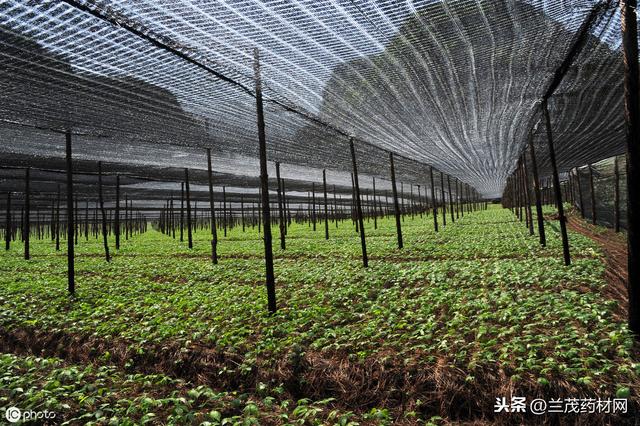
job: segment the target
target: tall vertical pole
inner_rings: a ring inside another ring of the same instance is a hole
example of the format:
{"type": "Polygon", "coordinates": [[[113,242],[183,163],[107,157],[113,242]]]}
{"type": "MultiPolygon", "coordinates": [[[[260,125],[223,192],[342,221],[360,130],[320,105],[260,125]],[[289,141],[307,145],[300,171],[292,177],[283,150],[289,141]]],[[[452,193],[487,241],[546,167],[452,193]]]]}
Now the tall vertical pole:
{"type": "Polygon", "coordinates": [[[356,158],[353,137],[350,137],[350,148],[352,160],[353,176],[355,199],[357,219],[359,225],[363,264],[364,267],[368,267],[368,258],[366,246],[366,242],[361,202],[358,175],[356,158]]]}
{"type": "Polygon", "coordinates": [[[75,240],[74,244],[76,245],[78,244],[79,224],[79,217],[78,200],[76,197],[74,200],[74,230],[75,240]]]}
{"type": "Polygon", "coordinates": [[[56,251],[60,251],[60,213],[61,193],[60,184],[58,184],[57,187],[56,212],[55,210],[55,243],[56,251]]]}
{"type": "MultiPolygon", "coordinates": [[[[218,240],[216,222],[214,199],[213,184],[212,170],[211,149],[207,147],[207,159],[208,181],[209,196],[210,210],[210,222],[212,238],[211,244],[212,252],[212,263],[217,265],[218,261],[217,248],[218,240]]],[[[243,221],[243,229],[244,227],[244,219],[243,221]]]]}
{"type": "Polygon", "coordinates": [[[315,182],[312,182],[312,208],[311,212],[313,225],[313,231],[316,231],[317,227],[316,228],[317,217],[316,208],[315,187],[315,182]]]}
{"type": "Polygon", "coordinates": [[[376,205],[377,201],[375,178],[374,176],[373,179],[373,209],[374,225],[374,229],[377,229],[377,221],[378,213],[376,205]]]}
{"type": "MultiPolygon", "coordinates": [[[[5,226],[5,250],[10,250],[11,235],[12,229],[11,205],[11,192],[7,192],[7,201],[6,212],[5,221],[6,219],[5,226]]],[[[50,225],[53,226],[53,218],[50,225]]]]}
{"type": "Polygon", "coordinates": [[[241,215],[242,231],[245,232],[246,225],[245,224],[244,202],[244,194],[241,193],[241,215]]]}
{"type": "Polygon", "coordinates": [[[276,304],[275,281],[273,262],[272,240],[270,210],[268,181],[267,162],[266,141],[261,79],[260,72],[259,52],[257,48],[254,51],[254,71],[256,102],[257,121],[259,145],[260,161],[261,199],[263,219],[265,256],[266,278],[266,282],[268,302],[268,308],[271,313],[275,312],[277,308],[276,304]]]}
{"type": "Polygon", "coordinates": [[[190,186],[188,168],[184,168],[185,178],[186,202],[187,217],[186,215],[187,223],[188,246],[189,250],[193,248],[192,224],[191,209],[190,186]]]}
{"type": "Polygon", "coordinates": [[[324,211],[325,233],[325,239],[328,240],[329,238],[329,224],[328,209],[327,190],[326,173],[326,169],[323,169],[323,181],[324,203],[324,211]]]}
{"type": "Polygon", "coordinates": [[[352,196],[350,206],[351,221],[355,224],[355,231],[358,232],[358,223],[356,219],[355,212],[355,186],[354,182],[353,171],[351,174],[352,192],[352,196]]]}
{"type": "Polygon", "coordinates": [[[431,191],[432,205],[433,209],[434,227],[435,232],[438,232],[437,206],[435,187],[433,172],[433,167],[429,166],[430,179],[431,191]]]}
{"type": "Polygon", "coordinates": [[[529,220],[528,219],[529,234],[534,235],[533,219],[532,214],[531,201],[530,180],[528,171],[526,151],[522,155],[522,164],[524,180],[525,190],[525,197],[527,213],[529,220]]]}
{"type": "Polygon", "coordinates": [[[223,185],[222,189],[223,189],[222,211],[223,215],[222,219],[223,225],[224,238],[225,237],[227,237],[228,218],[227,209],[226,190],[226,186],[223,185]]]}
{"type": "Polygon", "coordinates": [[[334,220],[336,228],[338,228],[338,215],[337,196],[336,187],[337,186],[333,185],[333,195],[334,207],[333,212],[334,220]]]}
{"type": "Polygon", "coordinates": [[[460,215],[460,203],[459,186],[459,182],[458,178],[455,178],[455,184],[456,204],[456,219],[459,219],[460,215]]]}
{"type": "Polygon", "coordinates": [[[401,184],[400,206],[400,212],[403,222],[404,220],[405,209],[404,202],[404,195],[403,182],[400,182],[401,184]]]}
{"type": "Polygon", "coordinates": [[[614,180],[615,178],[614,185],[614,230],[616,233],[620,231],[620,199],[619,182],[620,178],[619,169],[619,163],[618,156],[615,156],[614,163],[614,180]]]}
{"type": "Polygon", "coordinates": [[[278,206],[279,220],[280,244],[281,249],[284,250],[286,249],[285,226],[285,220],[283,208],[282,190],[281,185],[280,166],[280,162],[276,162],[276,167],[277,189],[278,206]]]}
{"type": "Polygon", "coordinates": [[[175,239],[175,223],[174,218],[175,220],[174,205],[174,199],[173,195],[171,195],[170,200],[170,204],[169,209],[170,213],[170,217],[169,221],[170,225],[172,238],[175,239]]]}
{"type": "Polygon", "coordinates": [[[184,182],[181,182],[181,196],[180,217],[180,242],[184,242],[184,182]]]}
{"type": "Polygon", "coordinates": [[[114,228],[115,234],[115,246],[117,251],[120,247],[120,175],[116,175],[116,193],[115,216],[115,224],[114,222],[115,230],[114,228]]]}
{"type": "Polygon", "coordinates": [[[128,194],[125,193],[125,210],[124,214],[125,232],[125,240],[127,240],[128,242],[130,231],[130,223],[129,213],[130,215],[129,207],[128,194]]]}
{"type": "MultiPolygon", "coordinates": [[[[68,130],[65,135],[66,139],[66,176],[67,198],[67,209],[70,210],[73,205],[73,178],[72,155],[72,145],[71,132],[68,130]]],[[[68,274],[68,291],[71,295],[75,295],[75,281],[74,244],[69,237],[67,240],[67,252],[68,274]]],[[[66,224],[69,233],[73,228],[73,220],[71,217],[71,223],[66,224]]]]}
{"type": "MultiPolygon", "coordinates": [[[[111,260],[110,256],[108,243],[107,236],[107,223],[106,212],[104,206],[103,190],[102,169],[102,162],[98,162],[98,172],[99,194],[99,204],[101,213],[102,221],[102,229],[103,243],[105,252],[105,256],[107,263],[111,260]]],[[[73,207],[68,199],[68,208],[73,207]]]]}
{"type": "Polygon", "coordinates": [[[566,220],[563,207],[561,191],[556,161],[555,152],[552,135],[551,123],[548,108],[547,100],[545,98],[542,103],[542,108],[545,120],[549,152],[549,157],[552,169],[553,177],[553,188],[554,190],[560,225],[563,247],[564,262],[566,266],[571,265],[568,236],[566,226],[566,220]]]}
{"type": "Polygon", "coordinates": [[[620,2],[622,25],[622,38],[624,69],[624,89],[625,125],[627,144],[627,230],[628,252],[628,271],[629,327],[632,332],[640,335],[640,224],[638,220],[638,214],[640,214],[640,195],[637,189],[640,185],[640,107],[639,94],[640,88],[638,54],[637,19],[636,15],[637,7],[637,0],[626,0],[620,2]]]}
{"type": "Polygon", "coordinates": [[[591,203],[592,221],[592,225],[596,225],[597,218],[596,209],[595,187],[594,185],[592,165],[590,164],[588,165],[589,177],[589,181],[591,197],[591,203]]]}
{"type": "Polygon", "coordinates": [[[444,181],[444,175],[442,171],[441,170],[440,175],[441,190],[442,210],[442,216],[443,226],[446,226],[446,209],[444,181]]]}
{"type": "Polygon", "coordinates": [[[401,225],[401,213],[399,205],[398,198],[396,181],[395,172],[393,152],[389,152],[390,166],[391,177],[394,208],[397,236],[397,240],[398,248],[403,248],[403,239],[401,225]]]}
{"type": "Polygon", "coordinates": [[[464,217],[465,205],[465,194],[464,190],[465,186],[460,181],[459,189],[460,193],[459,197],[460,203],[459,201],[460,207],[460,213],[462,217],[464,217]]]}
{"type": "Polygon", "coordinates": [[[449,199],[449,205],[450,209],[451,221],[453,223],[455,222],[454,211],[454,204],[452,196],[450,176],[448,174],[447,176],[447,180],[449,199]]]}
{"type": "MultiPolygon", "coordinates": [[[[30,169],[28,166],[25,170],[25,199],[24,222],[23,230],[24,248],[24,259],[29,261],[30,257],[30,192],[30,169]]],[[[69,237],[73,241],[73,233],[71,233],[69,237]]]]}
{"type": "Polygon", "coordinates": [[[576,175],[576,181],[578,192],[578,194],[579,208],[582,219],[584,219],[585,218],[583,197],[582,188],[580,176],[580,170],[577,166],[575,169],[576,175]]]}
{"type": "Polygon", "coordinates": [[[542,209],[542,203],[540,187],[535,150],[533,142],[533,136],[531,132],[529,135],[529,150],[531,158],[532,171],[534,195],[535,195],[536,212],[540,245],[541,244],[544,248],[546,245],[546,235],[544,225],[544,219],[542,209]]]}

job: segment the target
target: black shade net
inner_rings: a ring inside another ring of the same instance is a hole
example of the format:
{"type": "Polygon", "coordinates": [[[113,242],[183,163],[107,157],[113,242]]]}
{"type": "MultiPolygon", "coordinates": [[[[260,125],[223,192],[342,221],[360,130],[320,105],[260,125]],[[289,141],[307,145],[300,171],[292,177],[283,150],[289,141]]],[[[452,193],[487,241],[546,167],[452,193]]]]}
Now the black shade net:
{"type": "MultiPolygon", "coordinates": [[[[411,2],[340,0],[336,2],[301,1],[265,2],[254,1],[204,2],[192,0],[91,1],[81,0],[48,1],[8,0],[0,4],[0,94],[0,191],[21,191],[22,167],[34,167],[37,196],[50,197],[64,181],[64,155],[64,130],[72,130],[74,162],[79,197],[95,198],[96,164],[102,160],[107,190],[112,192],[115,173],[125,177],[123,191],[135,199],[164,201],[178,191],[187,166],[198,198],[206,199],[206,147],[212,150],[216,200],[225,185],[233,201],[241,194],[257,199],[259,166],[254,88],[253,50],[259,49],[265,100],[265,118],[271,187],[276,188],[274,162],[279,160],[287,190],[303,199],[313,183],[318,191],[325,168],[330,189],[351,197],[349,135],[354,136],[362,189],[370,192],[374,176],[378,191],[389,191],[389,152],[394,152],[398,185],[429,188],[429,166],[434,166],[436,189],[441,186],[439,170],[489,196],[499,195],[540,116],[539,105],[557,71],[583,31],[587,39],[549,102],[560,167],[563,171],[622,152],[622,77],[618,10],[614,1],[576,0],[415,1],[411,2]]],[[[539,124],[534,132],[542,175],[549,172],[544,135],[539,124]]]]}

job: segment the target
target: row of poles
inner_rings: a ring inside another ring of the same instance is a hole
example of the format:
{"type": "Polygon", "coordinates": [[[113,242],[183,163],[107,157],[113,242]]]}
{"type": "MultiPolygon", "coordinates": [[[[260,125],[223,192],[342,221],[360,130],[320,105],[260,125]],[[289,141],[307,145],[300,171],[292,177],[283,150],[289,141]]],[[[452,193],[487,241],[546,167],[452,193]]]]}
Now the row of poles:
{"type": "MultiPolygon", "coordinates": [[[[280,230],[280,244],[282,249],[286,248],[287,216],[287,197],[284,180],[280,174],[280,163],[276,163],[278,219],[272,221],[267,169],[266,140],[259,57],[258,49],[254,49],[254,76],[260,164],[260,176],[258,225],[261,218],[263,231],[266,285],[269,312],[276,312],[275,276],[273,262],[272,235],[271,224],[278,222],[280,230]]],[[[462,213],[487,207],[481,200],[478,193],[467,184],[454,180],[456,196],[452,194],[451,177],[440,171],[440,201],[435,186],[434,169],[428,166],[429,177],[434,230],[438,231],[438,207],[442,214],[442,225],[446,225],[448,212],[452,222],[462,213]],[[449,199],[447,203],[446,192],[449,199]]],[[[75,295],[75,254],[74,247],[78,238],[68,237],[77,235],[79,220],[74,205],[73,171],[71,130],[67,130],[65,134],[66,186],[66,221],[68,276],[68,292],[75,295]]],[[[352,187],[350,216],[360,237],[363,267],[369,266],[364,223],[365,214],[359,181],[358,169],[353,136],[349,140],[352,165],[352,187]]],[[[107,236],[112,232],[116,239],[116,250],[120,245],[120,177],[116,175],[116,197],[112,228],[104,205],[102,163],[98,161],[98,208],[102,219],[100,225],[106,260],[111,260],[107,236]]],[[[211,259],[214,265],[218,263],[218,228],[214,200],[211,148],[207,150],[207,164],[209,203],[208,221],[211,232],[211,259]]],[[[192,208],[189,169],[185,169],[181,198],[182,210],[186,204],[186,216],[181,209],[181,218],[186,217],[186,226],[189,248],[193,247],[193,231],[198,219],[192,216],[192,208]]],[[[390,151],[389,156],[390,175],[398,248],[404,247],[401,222],[403,210],[400,205],[398,193],[395,170],[394,155],[390,151]]],[[[26,259],[30,258],[29,249],[31,202],[29,167],[25,172],[25,196],[21,227],[26,259]]],[[[170,199],[165,208],[161,209],[157,224],[163,232],[175,233],[175,218],[170,199]]],[[[329,206],[327,188],[326,170],[323,170],[323,201],[325,237],[329,239],[329,206]]],[[[9,194],[5,235],[8,244],[13,235],[9,194]]],[[[147,217],[138,213],[135,220],[137,232],[146,232],[147,217]]],[[[54,234],[59,248],[59,210],[60,196],[58,196],[54,234]]],[[[309,216],[316,217],[315,187],[313,193],[313,209],[309,208],[309,216]]],[[[226,230],[227,217],[225,208],[222,227],[226,230]]],[[[374,179],[374,206],[377,197],[374,179]]],[[[89,222],[85,214],[85,228],[89,222]]],[[[376,225],[378,215],[373,214],[376,225]]],[[[181,231],[185,220],[181,219],[181,231]]],[[[387,215],[391,211],[387,205],[387,215]]]]}
{"type": "MultiPolygon", "coordinates": [[[[628,324],[631,331],[640,337],[640,192],[634,189],[640,187],[640,72],[638,52],[637,21],[637,0],[624,0],[620,2],[622,26],[622,48],[624,67],[624,111],[627,154],[627,211],[628,283],[628,324]]],[[[530,175],[527,169],[527,160],[526,149],[519,159],[515,171],[508,179],[503,198],[503,205],[513,208],[520,218],[524,214],[529,231],[533,235],[533,218],[531,206],[535,204],[540,244],[546,246],[546,240],[542,210],[543,197],[541,191],[532,132],[528,142],[529,158],[532,170],[530,175]]],[[[551,186],[559,220],[563,249],[564,264],[569,266],[571,262],[560,178],[557,166],[553,138],[547,101],[552,92],[550,89],[541,102],[541,110],[546,132],[551,172],[551,186]]],[[[569,172],[569,179],[565,187],[564,199],[575,203],[577,197],[581,213],[584,217],[584,201],[580,181],[580,172],[576,169],[569,172]]],[[[615,182],[614,189],[614,229],[618,233],[620,225],[619,167],[617,156],[614,165],[615,182]]],[[[592,223],[597,221],[595,191],[592,166],[588,166],[592,223]]]]}
{"type": "MultiPolygon", "coordinates": [[[[285,188],[285,180],[280,177],[280,163],[276,161],[278,218],[272,218],[272,224],[281,224],[281,248],[285,249],[286,228],[292,223],[292,219],[299,223],[306,221],[316,232],[318,223],[324,221],[325,238],[329,240],[329,221],[334,221],[336,228],[339,221],[351,218],[357,233],[358,227],[353,194],[355,190],[353,176],[351,174],[351,197],[345,199],[342,194],[338,199],[335,184],[331,195],[327,185],[326,170],[323,170],[321,196],[317,197],[316,185],[312,181],[312,188],[305,199],[299,196],[290,197],[285,188]]],[[[159,210],[159,216],[155,224],[161,233],[175,236],[179,230],[180,241],[184,241],[185,228],[201,229],[209,220],[209,214],[203,214],[203,209],[198,207],[198,199],[193,202],[193,196],[183,180],[180,184],[179,196],[171,195],[159,210]],[[190,228],[187,223],[194,223],[190,228]]],[[[377,230],[377,218],[390,215],[396,210],[396,201],[403,222],[406,214],[413,216],[430,211],[431,202],[427,192],[421,190],[421,185],[417,185],[417,200],[411,183],[408,201],[405,195],[402,182],[399,198],[397,191],[390,204],[388,192],[376,190],[376,180],[373,176],[373,191],[367,191],[362,201],[364,217],[369,221],[372,217],[377,230]]],[[[222,186],[222,197],[213,213],[219,217],[218,230],[222,230],[226,238],[227,229],[240,224],[244,232],[247,224],[261,230],[260,199],[257,204],[250,195],[245,202],[245,193],[240,194],[239,208],[237,201],[235,208],[227,198],[226,186],[222,186]]],[[[456,178],[452,189],[451,178],[440,173],[441,195],[436,191],[431,197],[441,209],[443,225],[446,225],[448,213],[453,223],[460,216],[460,210],[464,211],[463,200],[472,200],[476,195],[469,185],[460,183],[456,178]],[[447,214],[447,205],[451,206],[447,214]]],[[[395,183],[395,166],[391,164],[391,182],[395,183]]],[[[401,235],[401,226],[397,224],[399,239],[399,246],[402,247],[401,235]]],[[[185,177],[189,177],[189,170],[185,169],[185,177]]],[[[189,239],[189,248],[193,246],[192,239],[189,239]]],[[[433,222],[437,230],[438,220],[433,222]]]]}
{"type": "MultiPolygon", "coordinates": [[[[74,233],[72,237],[77,245],[82,235],[88,241],[90,234],[95,238],[99,237],[101,221],[98,217],[98,209],[95,205],[91,207],[88,199],[84,200],[83,205],[79,206],[79,201],[76,197],[73,212],[69,213],[61,209],[61,193],[59,184],[57,195],[48,200],[39,202],[33,200],[29,190],[30,185],[26,182],[29,178],[28,171],[25,175],[25,193],[24,204],[19,211],[12,209],[14,201],[12,192],[7,192],[4,223],[0,230],[0,239],[4,239],[5,245],[5,250],[10,250],[11,242],[19,240],[23,243],[25,259],[30,259],[30,239],[32,235],[39,239],[49,238],[56,244],[56,251],[60,250],[60,237],[67,238],[66,227],[62,226],[66,221],[69,214],[74,214],[74,233]],[[51,206],[42,207],[47,204],[51,206]]],[[[105,209],[106,213],[103,219],[107,224],[109,235],[115,235],[116,249],[120,249],[120,235],[124,234],[126,239],[135,234],[145,232],[147,224],[147,217],[133,207],[133,201],[125,199],[125,206],[123,216],[119,208],[113,209],[105,209]],[[124,231],[120,229],[122,220],[124,231]]]]}
{"type": "MultiPolygon", "coordinates": [[[[324,204],[317,196],[316,184],[312,182],[312,190],[307,193],[306,200],[301,197],[288,197],[285,188],[285,180],[281,179],[280,186],[284,214],[290,224],[293,218],[299,223],[306,220],[315,232],[320,216],[329,218],[337,224],[338,219],[343,220],[350,217],[354,220],[355,216],[352,197],[345,200],[342,193],[338,199],[335,184],[331,193],[326,187],[326,182],[323,182],[324,204]],[[327,207],[323,215],[323,206],[327,207]]],[[[245,198],[245,194],[241,192],[239,201],[234,208],[232,201],[227,201],[226,187],[222,186],[222,200],[218,202],[217,213],[222,215],[218,228],[226,233],[227,229],[237,223],[245,227],[247,223],[253,227],[257,224],[260,230],[260,200],[257,205],[252,196],[245,198]]],[[[180,196],[171,195],[160,208],[157,226],[160,231],[168,234],[177,229],[184,231],[185,201],[184,182],[181,182],[180,196]]],[[[376,191],[376,180],[373,176],[373,191],[369,190],[364,194],[363,205],[365,219],[374,218],[374,229],[377,229],[377,218],[390,215],[392,208],[387,191],[376,191]]],[[[430,203],[428,193],[421,191],[421,185],[416,185],[418,190],[417,197],[413,191],[413,183],[407,199],[402,191],[399,201],[402,218],[406,215],[422,214],[429,209],[430,203]]],[[[445,199],[449,199],[448,203],[458,204],[457,198],[471,198],[464,195],[467,184],[460,190],[458,180],[455,181],[455,203],[453,192],[446,191],[445,199]]],[[[196,226],[201,228],[208,219],[208,214],[202,214],[206,209],[198,208],[198,198],[193,208],[196,226]]],[[[323,181],[326,180],[326,170],[323,170],[323,181]]],[[[328,226],[325,233],[328,240],[328,226]]],[[[456,220],[452,213],[452,220],[456,220]]],[[[271,223],[276,223],[275,218],[271,223]]]]}
{"type": "MultiPolygon", "coordinates": [[[[582,188],[580,168],[576,167],[569,172],[567,184],[567,197],[572,204],[577,206],[582,218],[586,219],[585,210],[585,202],[582,188]]],[[[620,206],[620,174],[619,157],[615,155],[614,160],[613,191],[613,228],[616,233],[620,232],[621,221],[620,206]]],[[[593,164],[586,165],[588,177],[590,207],[592,224],[596,225],[598,220],[596,190],[594,182],[593,164]]]]}
{"type": "MultiPolygon", "coordinates": [[[[560,223],[564,261],[567,266],[571,263],[568,237],[566,229],[566,215],[564,211],[563,199],[578,206],[581,216],[585,219],[585,206],[579,167],[569,171],[568,178],[563,185],[560,181],[555,159],[555,154],[550,126],[549,114],[545,101],[542,105],[547,131],[547,136],[552,174],[544,186],[539,177],[535,150],[532,133],[529,134],[528,149],[524,151],[518,160],[516,168],[512,175],[508,178],[502,202],[504,207],[509,207],[520,220],[524,221],[529,230],[530,235],[534,235],[534,223],[532,205],[535,205],[538,232],[540,245],[546,247],[546,238],[542,205],[555,203],[560,223]],[[532,170],[529,172],[529,163],[532,170]]],[[[617,155],[614,159],[614,232],[620,232],[620,192],[619,183],[620,177],[618,159],[617,155]]],[[[587,164],[591,220],[594,226],[597,222],[597,213],[593,166],[587,164]]]]}

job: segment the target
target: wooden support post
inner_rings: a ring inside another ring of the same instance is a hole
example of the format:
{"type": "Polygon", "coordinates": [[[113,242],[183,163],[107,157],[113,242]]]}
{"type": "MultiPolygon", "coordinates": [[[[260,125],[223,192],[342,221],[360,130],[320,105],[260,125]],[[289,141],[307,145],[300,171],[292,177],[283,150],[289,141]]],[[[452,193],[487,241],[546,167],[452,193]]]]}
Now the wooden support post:
{"type": "Polygon", "coordinates": [[[316,183],[312,182],[312,203],[311,212],[313,227],[313,231],[316,231],[316,224],[317,220],[316,207],[315,188],[315,184],[316,183]]]}
{"type": "Polygon", "coordinates": [[[325,239],[328,240],[329,238],[329,224],[328,207],[327,190],[326,173],[326,169],[323,169],[323,181],[324,203],[324,211],[325,233],[325,239]]]}
{"type": "Polygon", "coordinates": [[[368,267],[368,258],[366,244],[365,232],[362,213],[358,175],[356,158],[353,137],[350,137],[350,147],[352,162],[353,174],[352,174],[354,185],[355,200],[357,217],[357,221],[359,225],[363,264],[364,267],[368,267]]]}
{"type": "Polygon", "coordinates": [[[277,191],[278,205],[279,220],[280,242],[280,246],[282,250],[286,250],[285,225],[285,218],[283,209],[283,205],[280,170],[280,162],[276,162],[277,191]]]}
{"type": "Polygon", "coordinates": [[[399,182],[401,183],[401,193],[399,201],[400,201],[400,212],[402,220],[403,222],[404,220],[404,215],[406,211],[405,209],[404,202],[404,189],[403,182],[399,182]]]}
{"type": "Polygon", "coordinates": [[[275,280],[273,260],[271,226],[269,196],[267,163],[266,141],[262,92],[262,87],[260,73],[259,53],[258,49],[254,49],[254,72],[255,84],[257,121],[259,145],[260,161],[261,196],[264,230],[265,263],[266,269],[266,282],[268,302],[268,308],[271,313],[275,312],[277,308],[276,303],[275,280]]]}
{"type": "Polygon", "coordinates": [[[433,167],[429,166],[430,179],[431,191],[432,205],[433,209],[434,227],[435,232],[438,232],[438,224],[437,215],[438,215],[436,195],[435,190],[435,186],[433,172],[433,167]]]}
{"type": "Polygon", "coordinates": [[[524,186],[521,161],[519,158],[515,175],[517,187],[517,193],[519,209],[519,213],[520,221],[525,220],[527,227],[528,225],[528,219],[527,212],[525,204],[524,195],[524,186]],[[524,209],[524,215],[522,214],[524,209]]]}
{"type": "Polygon", "coordinates": [[[57,186],[57,197],[56,201],[55,220],[55,243],[56,251],[60,251],[60,212],[61,194],[60,183],[57,186]]]}
{"type": "Polygon", "coordinates": [[[223,227],[224,237],[227,237],[228,221],[227,207],[226,192],[226,186],[222,186],[223,192],[223,199],[222,206],[223,218],[222,216],[223,227]]]}
{"type": "Polygon", "coordinates": [[[549,150],[549,158],[551,165],[553,176],[553,185],[558,213],[563,247],[564,262],[567,266],[571,264],[568,236],[566,226],[566,219],[563,206],[558,172],[555,155],[555,151],[553,143],[552,132],[547,100],[545,99],[542,103],[542,109],[546,126],[547,137],[549,150]]]}
{"type": "Polygon", "coordinates": [[[181,197],[180,218],[180,242],[184,242],[184,182],[181,182],[181,197]]]}
{"type": "Polygon", "coordinates": [[[355,225],[355,229],[357,233],[358,231],[358,227],[357,222],[355,219],[355,186],[354,184],[353,173],[351,173],[351,184],[352,182],[351,189],[352,189],[351,193],[352,193],[350,205],[350,214],[352,222],[355,225]]]}
{"type": "Polygon", "coordinates": [[[377,221],[378,213],[376,207],[376,202],[377,198],[376,191],[375,177],[373,177],[373,205],[374,229],[378,230],[377,229],[377,221]]]}
{"type": "Polygon", "coordinates": [[[460,213],[462,217],[464,217],[465,207],[466,207],[464,190],[465,186],[466,185],[461,182],[460,183],[459,191],[460,191],[459,195],[460,213]]]}
{"type": "Polygon", "coordinates": [[[537,162],[533,140],[533,136],[531,132],[529,135],[529,150],[531,158],[533,185],[535,198],[536,210],[539,238],[540,243],[544,248],[546,245],[546,235],[544,225],[544,220],[542,208],[542,201],[541,197],[540,184],[537,167],[537,162]]]}
{"type": "Polygon", "coordinates": [[[79,218],[78,199],[74,197],[74,227],[75,245],[79,244],[78,243],[79,225],[79,218]]]}
{"type": "MultiPolygon", "coordinates": [[[[67,200],[67,210],[71,209],[73,205],[73,175],[72,152],[72,145],[71,132],[67,131],[65,136],[66,138],[66,178],[67,200]]],[[[75,295],[75,282],[74,245],[72,240],[68,239],[67,244],[68,281],[68,291],[71,295],[75,295]]],[[[71,219],[71,223],[68,223],[68,233],[73,229],[73,219],[71,219]]],[[[59,193],[59,185],[58,188],[58,203],[60,198],[59,193]]]]}
{"type": "MultiPolygon", "coordinates": [[[[24,249],[24,259],[29,261],[30,257],[30,235],[31,233],[30,218],[30,169],[28,166],[25,170],[25,196],[24,219],[23,231],[24,249]]],[[[71,233],[69,238],[74,237],[71,233]]]]}
{"type": "Polygon", "coordinates": [[[523,213],[522,206],[523,208],[522,195],[522,186],[520,170],[519,165],[514,176],[514,180],[515,184],[514,186],[514,190],[516,201],[516,206],[517,216],[522,223],[523,219],[523,213]]]}
{"type": "Polygon", "coordinates": [[[617,234],[620,230],[620,201],[619,182],[620,178],[619,169],[619,163],[618,156],[615,156],[614,163],[614,230],[617,234]]]}
{"type": "Polygon", "coordinates": [[[99,194],[99,207],[101,212],[102,224],[102,229],[103,243],[105,252],[105,256],[107,263],[111,260],[110,256],[108,243],[107,236],[107,223],[106,212],[104,206],[103,192],[102,169],[102,163],[98,161],[98,172],[99,194]]]}
{"type": "Polygon", "coordinates": [[[588,165],[589,177],[589,181],[591,197],[591,202],[592,224],[596,225],[597,218],[596,209],[596,205],[595,188],[594,184],[593,175],[592,165],[590,164],[588,165]]]}
{"type": "Polygon", "coordinates": [[[459,219],[460,215],[460,205],[459,186],[459,182],[458,178],[455,178],[455,184],[456,204],[456,219],[459,219]]]}
{"type": "Polygon", "coordinates": [[[446,226],[446,208],[444,182],[444,175],[442,171],[440,173],[441,190],[442,210],[442,214],[443,226],[446,226]]]}
{"type": "Polygon", "coordinates": [[[454,210],[454,203],[452,197],[451,186],[450,177],[451,176],[447,175],[447,180],[449,199],[449,205],[450,209],[451,221],[453,223],[455,223],[454,210]]]}
{"type": "Polygon", "coordinates": [[[334,207],[333,212],[334,220],[336,228],[338,228],[338,213],[337,198],[337,194],[335,185],[333,185],[333,193],[334,207]]]}
{"type": "Polygon", "coordinates": [[[10,190],[7,194],[7,201],[6,212],[5,221],[6,219],[5,226],[5,250],[10,250],[12,227],[11,203],[11,194],[10,190]]]}
{"type": "Polygon", "coordinates": [[[125,193],[125,240],[129,241],[128,240],[130,235],[130,211],[129,207],[128,194],[125,193]]]}
{"type": "Polygon", "coordinates": [[[172,194],[170,198],[169,211],[170,218],[169,220],[172,238],[175,239],[175,221],[174,202],[174,198],[172,194]]]}
{"type": "Polygon", "coordinates": [[[188,167],[184,169],[185,177],[186,203],[187,217],[186,218],[187,225],[188,247],[190,249],[194,248],[193,247],[192,222],[191,209],[190,184],[189,179],[188,167]]]}
{"type": "Polygon", "coordinates": [[[114,225],[115,229],[114,228],[115,236],[115,246],[118,251],[120,247],[120,175],[116,175],[116,192],[115,215],[115,221],[114,225]]]}
{"type": "MultiPolygon", "coordinates": [[[[209,197],[210,211],[210,221],[212,240],[211,239],[212,259],[212,263],[217,265],[218,261],[217,248],[218,241],[216,221],[214,198],[212,169],[211,150],[210,148],[207,148],[207,160],[208,182],[209,197]]],[[[244,217],[243,219],[243,231],[244,229],[244,217]]]]}
{"type": "Polygon", "coordinates": [[[398,248],[401,249],[403,248],[403,239],[401,225],[401,213],[398,200],[397,188],[394,163],[393,153],[389,152],[392,189],[394,209],[395,218],[397,235],[397,240],[398,248]]]}
{"type": "Polygon", "coordinates": [[[245,221],[244,206],[244,194],[241,194],[241,216],[242,230],[244,234],[246,227],[245,221]]]}
{"type": "Polygon", "coordinates": [[[639,94],[640,88],[638,54],[637,19],[637,0],[626,0],[620,2],[622,25],[622,40],[624,68],[624,89],[625,123],[627,146],[627,231],[628,253],[628,282],[629,316],[628,321],[630,330],[638,335],[640,331],[640,223],[637,218],[640,213],[640,194],[637,189],[640,185],[640,105],[639,94]]]}
{"type": "Polygon", "coordinates": [[[576,181],[578,192],[578,194],[579,208],[582,219],[586,218],[585,217],[584,206],[582,189],[580,175],[580,169],[576,167],[575,169],[576,177],[576,181]]]}
{"type": "Polygon", "coordinates": [[[527,213],[529,220],[528,222],[529,232],[530,235],[534,235],[534,231],[532,211],[532,204],[530,187],[530,183],[531,183],[528,171],[526,151],[524,151],[522,157],[523,173],[524,177],[525,191],[525,197],[527,213]]]}

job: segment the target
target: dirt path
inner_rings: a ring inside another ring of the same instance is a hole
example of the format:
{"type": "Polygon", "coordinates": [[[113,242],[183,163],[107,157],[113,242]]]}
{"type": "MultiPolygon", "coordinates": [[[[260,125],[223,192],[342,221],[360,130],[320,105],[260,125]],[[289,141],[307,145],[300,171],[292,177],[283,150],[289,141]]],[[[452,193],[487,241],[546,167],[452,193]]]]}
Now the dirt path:
{"type": "Polygon", "coordinates": [[[624,234],[617,234],[612,230],[608,229],[604,230],[602,227],[595,227],[587,223],[578,215],[571,213],[568,216],[567,226],[572,230],[580,233],[594,240],[601,248],[605,255],[606,268],[605,277],[609,285],[604,291],[605,295],[619,302],[619,306],[615,313],[622,318],[626,318],[628,306],[627,287],[627,246],[624,234]]]}

